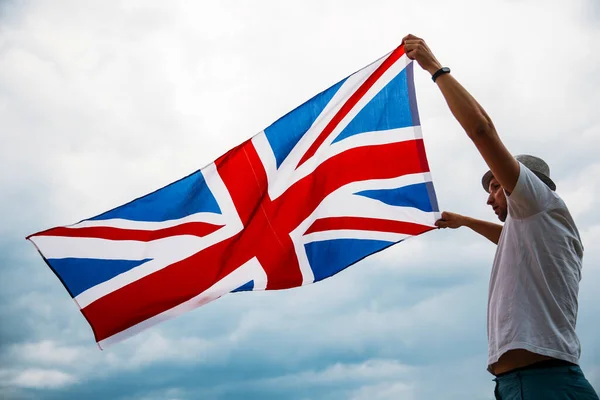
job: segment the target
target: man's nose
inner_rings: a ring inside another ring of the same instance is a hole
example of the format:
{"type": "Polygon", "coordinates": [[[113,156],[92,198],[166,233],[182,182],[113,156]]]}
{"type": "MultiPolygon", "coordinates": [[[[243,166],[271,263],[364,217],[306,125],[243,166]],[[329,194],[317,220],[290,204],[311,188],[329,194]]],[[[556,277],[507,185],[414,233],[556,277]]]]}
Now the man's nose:
{"type": "Polygon", "coordinates": [[[491,204],[495,201],[494,200],[492,193],[490,193],[488,197],[487,202],[488,205],[493,205],[491,204]]]}

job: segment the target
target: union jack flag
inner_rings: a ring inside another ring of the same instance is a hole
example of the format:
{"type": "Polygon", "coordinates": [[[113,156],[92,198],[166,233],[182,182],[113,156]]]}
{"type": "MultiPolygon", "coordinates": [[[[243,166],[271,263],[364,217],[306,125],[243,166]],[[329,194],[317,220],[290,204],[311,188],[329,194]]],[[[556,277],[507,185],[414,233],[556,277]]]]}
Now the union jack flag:
{"type": "Polygon", "coordinates": [[[53,228],[28,237],[71,295],[90,325],[100,348],[122,340],[150,326],[178,315],[232,292],[283,289],[309,284],[330,277],[367,256],[412,236],[434,229],[439,212],[422,138],[413,82],[412,61],[407,58],[402,45],[380,59],[325,90],[281,118],[264,130],[198,171],[165,187],[107,212],[72,225],[53,228]]]}

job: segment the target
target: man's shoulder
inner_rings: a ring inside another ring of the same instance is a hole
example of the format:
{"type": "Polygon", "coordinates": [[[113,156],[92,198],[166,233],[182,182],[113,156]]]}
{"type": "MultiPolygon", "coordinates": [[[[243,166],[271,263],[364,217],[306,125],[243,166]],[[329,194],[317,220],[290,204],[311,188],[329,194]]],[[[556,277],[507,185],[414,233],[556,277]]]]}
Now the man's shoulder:
{"type": "Polygon", "coordinates": [[[528,219],[538,214],[556,207],[562,207],[564,204],[556,192],[550,188],[533,172],[525,166],[521,164],[519,178],[514,190],[507,196],[508,214],[514,218],[521,220],[528,219]]]}

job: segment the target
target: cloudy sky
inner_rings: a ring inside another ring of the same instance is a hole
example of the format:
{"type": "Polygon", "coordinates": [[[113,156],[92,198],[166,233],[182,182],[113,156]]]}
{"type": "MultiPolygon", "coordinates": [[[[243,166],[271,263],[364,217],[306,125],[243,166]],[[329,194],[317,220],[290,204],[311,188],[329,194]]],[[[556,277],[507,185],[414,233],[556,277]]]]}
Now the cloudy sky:
{"type": "MultiPolygon", "coordinates": [[[[408,32],[424,37],[439,58],[485,107],[512,153],[532,153],[547,159],[558,187],[579,227],[586,249],[577,329],[582,343],[581,367],[595,387],[600,389],[600,247],[600,160],[600,52],[600,3],[596,0],[491,0],[347,1],[307,0],[301,2],[267,1],[0,1],[0,396],[4,399],[370,399],[492,399],[493,379],[486,371],[486,301],[494,245],[468,230],[431,232],[386,250],[319,284],[288,291],[229,295],[101,352],[97,347],[90,329],[63,287],[24,236],[49,227],[72,223],[99,213],[189,174],[264,128],[313,95],[392,50],[408,32]]],[[[423,133],[441,208],[493,220],[478,180],[486,167],[424,71],[414,70],[423,133]]]]}

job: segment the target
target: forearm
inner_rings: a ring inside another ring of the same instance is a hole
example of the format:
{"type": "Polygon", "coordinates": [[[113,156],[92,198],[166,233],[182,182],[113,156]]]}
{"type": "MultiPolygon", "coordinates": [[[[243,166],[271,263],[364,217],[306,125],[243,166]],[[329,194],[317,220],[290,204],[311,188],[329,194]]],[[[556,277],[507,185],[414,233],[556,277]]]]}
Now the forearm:
{"type": "Polygon", "coordinates": [[[514,190],[519,174],[519,165],[497,135],[494,125],[487,113],[463,86],[450,74],[442,74],[436,81],[452,113],[463,128],[476,147],[495,177],[505,190],[510,193],[514,190]]]}
{"type": "Polygon", "coordinates": [[[503,226],[498,224],[486,221],[476,219],[468,217],[464,217],[463,225],[469,228],[483,236],[495,244],[498,244],[503,227],[503,226]]]}
{"type": "Polygon", "coordinates": [[[471,139],[476,142],[478,137],[495,131],[492,121],[483,108],[465,88],[450,74],[444,74],[435,80],[444,97],[452,113],[457,120],[471,139]]]}

